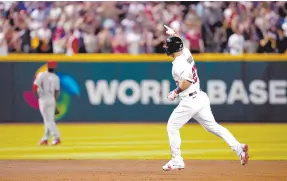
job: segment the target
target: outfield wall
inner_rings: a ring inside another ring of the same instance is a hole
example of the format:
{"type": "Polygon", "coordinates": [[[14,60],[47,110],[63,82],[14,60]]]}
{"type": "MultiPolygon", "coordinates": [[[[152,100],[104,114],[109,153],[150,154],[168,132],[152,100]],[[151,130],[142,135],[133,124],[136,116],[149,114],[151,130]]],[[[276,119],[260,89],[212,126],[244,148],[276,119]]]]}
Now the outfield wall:
{"type": "MultiPolygon", "coordinates": [[[[37,103],[31,93],[32,80],[38,69],[44,70],[43,64],[48,60],[60,61],[58,71],[61,81],[61,95],[59,105],[61,113],[57,118],[58,121],[65,122],[73,121],[80,122],[110,122],[152,122],[157,121],[165,122],[178,102],[171,102],[165,97],[175,86],[171,76],[171,59],[164,55],[107,55],[103,54],[97,55],[78,55],[71,57],[63,55],[12,55],[0,58],[1,106],[0,122],[41,122],[41,117],[37,108],[37,103]]],[[[202,88],[209,95],[215,117],[218,121],[237,122],[247,121],[252,122],[285,122],[287,115],[287,55],[257,55],[235,56],[215,54],[194,55],[197,66],[202,88]]]]}

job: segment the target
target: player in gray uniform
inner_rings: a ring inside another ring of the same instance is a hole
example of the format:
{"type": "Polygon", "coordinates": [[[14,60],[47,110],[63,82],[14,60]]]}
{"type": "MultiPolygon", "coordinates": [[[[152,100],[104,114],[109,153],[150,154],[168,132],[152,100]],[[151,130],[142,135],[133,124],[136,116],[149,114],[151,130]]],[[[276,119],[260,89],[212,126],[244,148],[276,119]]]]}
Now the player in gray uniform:
{"type": "Polygon", "coordinates": [[[42,145],[46,145],[48,144],[48,140],[50,136],[53,136],[52,145],[56,145],[60,144],[60,135],[56,125],[55,119],[55,115],[58,111],[56,107],[56,104],[59,96],[60,90],[60,82],[59,78],[54,72],[57,67],[57,63],[52,61],[49,61],[47,67],[48,65],[48,70],[44,72],[39,73],[36,78],[33,85],[33,90],[36,95],[37,95],[39,102],[39,106],[41,114],[43,118],[45,129],[45,133],[42,139],[39,144],[42,145]]]}

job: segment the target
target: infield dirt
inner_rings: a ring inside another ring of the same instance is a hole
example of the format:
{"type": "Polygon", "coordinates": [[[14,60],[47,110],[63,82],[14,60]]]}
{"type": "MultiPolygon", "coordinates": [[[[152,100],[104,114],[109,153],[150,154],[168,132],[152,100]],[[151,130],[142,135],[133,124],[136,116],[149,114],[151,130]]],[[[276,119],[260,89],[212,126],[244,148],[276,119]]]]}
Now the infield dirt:
{"type": "Polygon", "coordinates": [[[216,161],[186,160],[186,169],[182,170],[162,171],[161,167],[165,162],[165,160],[80,160],[32,160],[10,161],[0,161],[0,180],[3,181],[49,181],[102,181],[163,181],[193,181],[197,180],[216,181],[218,180],[223,181],[280,181],[287,180],[287,161],[250,161],[249,165],[244,166],[240,165],[238,161],[216,161]]]}

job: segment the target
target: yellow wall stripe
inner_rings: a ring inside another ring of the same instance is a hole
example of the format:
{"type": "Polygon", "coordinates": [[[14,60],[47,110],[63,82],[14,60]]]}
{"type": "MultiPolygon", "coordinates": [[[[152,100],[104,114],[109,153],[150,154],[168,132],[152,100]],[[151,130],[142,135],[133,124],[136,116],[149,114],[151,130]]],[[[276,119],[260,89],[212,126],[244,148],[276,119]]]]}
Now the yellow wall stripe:
{"type": "MultiPolygon", "coordinates": [[[[54,60],[60,62],[168,62],[172,61],[172,58],[167,56],[163,54],[145,54],[141,55],[119,54],[81,54],[71,56],[51,54],[11,54],[7,56],[0,57],[0,62],[44,62],[50,60],[54,60]]],[[[247,62],[272,62],[276,61],[283,62],[287,61],[287,54],[250,54],[235,56],[228,54],[198,54],[193,56],[195,61],[202,62],[238,62],[242,61],[247,62]]]]}

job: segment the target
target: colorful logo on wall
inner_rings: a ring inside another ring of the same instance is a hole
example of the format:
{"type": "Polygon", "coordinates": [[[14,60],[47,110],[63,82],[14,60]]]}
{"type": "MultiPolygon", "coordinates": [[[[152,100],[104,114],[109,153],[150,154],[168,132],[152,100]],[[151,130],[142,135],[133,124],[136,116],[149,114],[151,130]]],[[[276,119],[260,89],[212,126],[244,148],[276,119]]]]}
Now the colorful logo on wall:
{"type": "MultiPolygon", "coordinates": [[[[70,76],[66,74],[57,72],[56,74],[59,76],[60,82],[60,89],[61,87],[60,96],[57,105],[58,108],[60,113],[56,116],[56,120],[60,120],[61,119],[66,115],[69,109],[70,105],[70,96],[74,95],[79,96],[80,94],[80,89],[78,83],[70,76]]],[[[37,98],[32,91],[26,91],[22,94],[27,104],[31,107],[38,110],[39,108],[38,100],[37,98]]],[[[36,72],[34,77],[35,77],[41,72],[47,71],[47,64],[45,64],[39,68],[36,72]]]]}

